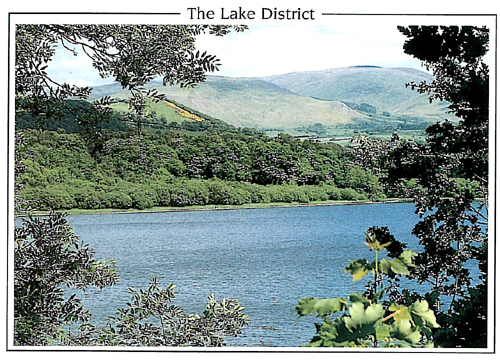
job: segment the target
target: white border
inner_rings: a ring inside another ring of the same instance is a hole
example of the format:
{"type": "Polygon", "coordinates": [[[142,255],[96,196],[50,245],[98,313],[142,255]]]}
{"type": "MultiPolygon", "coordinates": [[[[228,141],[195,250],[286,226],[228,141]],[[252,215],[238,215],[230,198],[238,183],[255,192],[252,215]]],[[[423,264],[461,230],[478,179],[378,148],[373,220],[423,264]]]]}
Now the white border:
{"type": "MultiPolygon", "coordinates": [[[[318,16],[322,13],[349,14],[353,16],[376,16],[382,21],[387,17],[401,16],[402,25],[416,24],[421,25],[455,25],[464,23],[468,25],[488,25],[491,30],[490,52],[495,52],[495,63],[490,65],[490,143],[490,174],[496,176],[496,55],[497,51],[496,46],[497,37],[496,30],[496,12],[477,12],[488,8],[476,1],[474,9],[469,12],[460,12],[459,7],[447,7],[441,14],[451,14],[443,16],[416,11],[403,11],[398,14],[423,14],[421,15],[388,15],[398,13],[394,8],[386,12],[375,2],[364,6],[362,11],[353,11],[352,6],[332,3],[319,3],[315,1],[302,2],[292,1],[280,5],[276,2],[271,3],[254,0],[247,8],[258,9],[262,7],[300,8],[315,7],[318,17],[314,22],[284,21],[223,21],[215,18],[214,23],[270,25],[313,25],[327,24],[335,20],[336,15],[318,16]],[[481,16],[472,16],[475,12],[481,16]],[[454,14],[472,14],[463,16],[454,14]],[[486,16],[481,14],[488,14],[494,16],[486,16]]],[[[172,24],[207,23],[207,20],[190,20],[186,11],[188,6],[176,4],[160,6],[169,10],[157,9],[153,3],[148,6],[158,12],[178,12],[182,15],[142,14],[106,14],[107,11],[111,12],[119,10],[114,6],[110,9],[106,9],[106,5],[100,4],[95,8],[104,13],[97,14],[10,14],[9,30],[10,34],[10,79],[9,88],[14,89],[14,26],[18,23],[125,23],[133,24],[144,23],[167,23],[172,24]]],[[[301,348],[250,348],[200,349],[192,349],[207,355],[215,350],[219,356],[227,352],[231,353],[238,352],[237,356],[250,355],[239,352],[303,352],[308,350],[301,348]]],[[[75,350],[90,350],[86,348],[66,348],[57,347],[57,352],[48,352],[49,348],[44,348],[42,352],[31,352],[26,353],[12,352],[4,354],[9,359],[23,355],[52,358],[76,356],[75,350]],[[60,351],[71,350],[70,354],[60,351]]],[[[9,183],[13,184],[14,115],[13,94],[9,94],[10,107],[8,135],[10,139],[9,146],[9,183]]],[[[493,240],[490,244],[489,279],[489,288],[492,289],[496,284],[496,267],[494,261],[493,240]]],[[[9,274],[13,274],[13,225],[9,223],[9,252],[8,256],[9,274]]],[[[490,305],[488,352],[494,351],[494,334],[493,309],[490,305]]],[[[135,351],[141,351],[141,355],[155,353],[160,349],[127,349],[127,354],[121,351],[112,355],[128,358],[134,356],[135,351]]],[[[471,349],[421,349],[418,353],[426,352],[433,353],[450,353],[471,352],[471,349]]],[[[495,213],[495,181],[490,181],[490,217],[495,213]]],[[[236,7],[233,2],[209,2],[211,8],[215,9],[236,7]]],[[[9,302],[8,326],[9,340],[12,340],[12,325],[13,303],[9,302]]],[[[39,4],[19,11],[48,11],[45,4],[39,4]]],[[[349,352],[351,349],[313,349],[314,354],[324,352],[349,352]]],[[[421,8],[426,10],[439,11],[439,6],[434,2],[430,2],[433,6],[421,8]]],[[[496,232],[496,221],[491,221],[489,229],[490,236],[496,232]]],[[[495,292],[489,291],[489,304],[495,304],[495,292]]],[[[99,352],[98,358],[108,358],[112,354],[99,352]]],[[[115,351],[119,349],[106,347],[97,349],[101,351],[115,351]]],[[[361,353],[375,350],[353,349],[354,352],[361,353]]],[[[10,185],[8,197],[13,200],[13,189],[10,185]]],[[[13,215],[13,204],[10,200],[8,212],[13,215]]],[[[178,356],[180,349],[175,349],[175,353],[169,352],[169,356],[178,356]]],[[[392,353],[409,352],[408,348],[403,350],[391,350],[392,353]]],[[[5,326],[2,319],[2,327],[0,335],[4,337],[5,326]]],[[[5,305],[6,297],[2,289],[2,305],[5,305]]],[[[70,11],[88,12],[88,5],[83,9],[70,11]]],[[[9,281],[9,295],[13,290],[12,281],[9,281]]],[[[81,356],[93,356],[93,352],[86,352],[81,356]]],[[[3,306],[0,315],[4,319],[5,306],[3,306]]],[[[6,278],[2,268],[2,279],[6,278]]],[[[8,348],[13,348],[7,344],[8,348]]]]}

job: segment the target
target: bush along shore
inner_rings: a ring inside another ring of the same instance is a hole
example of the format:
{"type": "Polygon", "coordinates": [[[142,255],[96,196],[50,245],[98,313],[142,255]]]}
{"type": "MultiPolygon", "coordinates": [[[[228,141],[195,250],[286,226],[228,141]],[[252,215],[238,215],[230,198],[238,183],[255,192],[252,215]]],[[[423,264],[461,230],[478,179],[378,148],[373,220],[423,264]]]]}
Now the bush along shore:
{"type": "Polygon", "coordinates": [[[105,132],[99,144],[89,144],[83,133],[67,133],[63,131],[23,130],[24,145],[18,149],[25,168],[18,181],[22,188],[22,198],[34,208],[42,211],[78,209],[131,209],[144,210],[156,207],[187,207],[213,205],[228,205],[286,203],[306,204],[311,202],[384,200],[386,196],[376,176],[352,163],[349,155],[338,145],[296,140],[290,136],[283,134],[275,138],[226,133],[205,133],[198,135],[189,135],[173,132],[162,134],[145,134],[138,136],[130,132],[105,132]]]}

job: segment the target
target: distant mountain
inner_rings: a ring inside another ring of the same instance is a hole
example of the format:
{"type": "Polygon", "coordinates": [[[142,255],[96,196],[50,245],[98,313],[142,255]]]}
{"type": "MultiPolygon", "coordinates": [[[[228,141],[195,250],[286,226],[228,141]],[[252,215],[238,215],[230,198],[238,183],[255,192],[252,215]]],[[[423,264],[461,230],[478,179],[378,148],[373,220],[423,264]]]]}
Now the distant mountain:
{"type": "MultiPolygon", "coordinates": [[[[257,78],[240,78],[213,76],[207,76],[207,81],[189,89],[182,89],[177,86],[162,86],[161,81],[153,81],[146,86],[156,88],[171,100],[238,127],[254,127],[258,129],[278,129],[286,131],[291,129],[306,128],[315,124],[321,124],[326,127],[337,127],[372,128],[381,122],[387,126],[389,121],[398,122],[427,123],[449,118],[446,112],[446,103],[429,103],[426,96],[406,88],[405,84],[411,82],[432,81],[431,74],[408,68],[385,68],[370,66],[359,66],[308,72],[301,72],[257,78]]],[[[117,84],[94,87],[93,98],[111,95],[120,98],[126,98],[130,95],[117,84]]]]}
{"type": "Polygon", "coordinates": [[[365,103],[376,107],[378,112],[386,111],[406,115],[442,115],[446,104],[428,105],[427,96],[419,94],[415,91],[407,88],[405,84],[412,82],[419,83],[423,81],[431,82],[434,76],[425,72],[410,68],[385,68],[374,66],[355,66],[351,67],[339,68],[320,71],[298,72],[260,78],[298,94],[324,100],[334,100],[358,104],[365,103]]]}
{"type": "MultiPolygon", "coordinates": [[[[182,89],[177,86],[162,86],[161,81],[152,81],[147,87],[157,88],[160,93],[165,94],[168,98],[200,112],[221,120],[238,127],[272,128],[289,129],[299,126],[321,123],[328,125],[348,124],[359,121],[369,121],[368,116],[351,110],[348,106],[341,102],[335,101],[324,101],[305,96],[299,95],[269,82],[254,78],[239,78],[208,76],[206,82],[197,85],[190,89],[182,89]]],[[[97,88],[93,98],[109,95],[119,98],[126,98],[130,95],[119,87],[107,84],[106,89],[97,88]]]]}

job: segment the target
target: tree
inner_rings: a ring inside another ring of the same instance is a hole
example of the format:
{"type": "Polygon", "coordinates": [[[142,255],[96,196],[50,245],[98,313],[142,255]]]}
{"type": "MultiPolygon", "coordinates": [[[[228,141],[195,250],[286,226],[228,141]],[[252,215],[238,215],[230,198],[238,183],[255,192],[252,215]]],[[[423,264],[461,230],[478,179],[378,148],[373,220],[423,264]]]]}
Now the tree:
{"type": "Polygon", "coordinates": [[[159,286],[160,278],[153,278],[147,290],[137,290],[129,288],[132,298],[131,302],[127,302],[127,308],[118,309],[116,316],[108,318],[107,323],[104,327],[97,327],[89,323],[84,324],[77,336],[66,336],[62,338],[62,344],[67,345],[89,345],[88,344],[112,346],[201,346],[219,347],[226,345],[225,336],[236,336],[241,333],[242,327],[248,324],[248,317],[243,313],[244,307],[240,306],[236,300],[230,299],[216,300],[213,294],[208,297],[209,301],[206,309],[202,315],[194,314],[185,314],[181,308],[173,304],[175,284],[170,283],[164,289],[159,286]]]}
{"type": "MultiPolygon", "coordinates": [[[[140,133],[141,121],[145,116],[145,98],[149,97],[157,101],[164,99],[156,90],[144,90],[145,84],[157,77],[162,77],[164,85],[192,86],[205,80],[205,72],[216,71],[220,63],[216,56],[195,51],[195,37],[206,32],[222,37],[233,29],[238,32],[244,30],[246,26],[186,25],[17,25],[16,32],[15,90],[16,96],[16,111],[27,110],[39,114],[57,109],[67,98],[87,99],[92,90],[90,87],[81,87],[57,82],[49,77],[46,70],[58,44],[77,56],[76,47],[80,47],[86,56],[91,58],[93,66],[102,78],[111,77],[123,87],[131,92],[129,107],[137,115],[137,125],[140,133]]],[[[95,109],[102,113],[110,112],[109,105],[116,101],[107,96],[94,102],[95,109]]],[[[88,125],[86,118],[75,114],[79,122],[88,125]]]]}
{"type": "Polygon", "coordinates": [[[461,27],[414,26],[398,29],[408,38],[404,46],[405,52],[421,60],[424,66],[433,72],[435,80],[430,83],[408,84],[419,92],[429,94],[429,101],[436,99],[448,101],[450,112],[460,119],[456,125],[448,121],[430,126],[427,130],[429,140],[423,145],[406,144],[395,150],[392,165],[389,172],[389,180],[394,181],[415,177],[420,187],[415,189],[414,198],[417,211],[423,218],[412,231],[419,239],[425,250],[415,258],[416,269],[411,276],[421,283],[432,283],[432,292],[437,295],[434,307],[438,312],[438,321],[444,326],[434,334],[437,344],[444,346],[486,347],[487,252],[488,156],[489,84],[488,67],[482,59],[488,50],[489,34],[488,29],[467,26],[461,27]],[[471,274],[464,265],[471,259],[479,261],[480,285],[471,286],[471,274]],[[441,308],[443,295],[449,297],[450,301],[447,311],[441,308]],[[461,187],[455,178],[467,179],[468,186],[461,187]]]}
{"type": "Polygon", "coordinates": [[[451,153],[456,158],[461,155],[456,164],[459,168],[456,175],[461,175],[478,181],[485,182],[488,171],[488,129],[489,107],[489,72],[488,67],[482,59],[488,50],[489,33],[487,28],[479,28],[467,26],[461,27],[452,26],[447,27],[426,26],[428,27],[411,27],[407,28],[399,27],[400,31],[408,38],[404,46],[405,52],[421,60],[424,66],[434,74],[435,78],[431,83],[423,82],[419,84],[412,83],[407,85],[421,93],[427,93],[431,102],[435,99],[449,101],[449,111],[461,120],[456,126],[448,121],[430,126],[427,130],[430,137],[427,143],[436,156],[451,153]]]}
{"type": "MultiPolygon", "coordinates": [[[[130,290],[134,296],[127,309],[119,309],[120,316],[108,323],[108,327],[95,327],[90,322],[91,316],[75,295],[65,298],[63,288],[67,287],[85,290],[90,286],[101,287],[114,285],[119,279],[113,261],[99,260],[94,257],[94,250],[80,242],[63,215],[53,212],[45,217],[30,217],[33,208],[27,205],[20,196],[21,186],[18,180],[21,173],[27,169],[19,151],[23,143],[22,133],[16,135],[15,200],[15,217],[23,216],[22,225],[15,228],[14,251],[14,344],[19,345],[114,345],[225,346],[224,336],[237,336],[248,322],[248,317],[243,314],[243,308],[234,299],[218,301],[211,295],[204,315],[184,314],[179,307],[170,304],[174,296],[172,283],[164,290],[155,278],[147,291],[130,290]],[[64,327],[81,323],[80,327],[68,335],[64,327]],[[152,323],[148,323],[148,317],[155,317],[152,323]],[[155,326],[154,321],[159,321],[162,326],[155,326]]],[[[205,72],[216,70],[219,63],[215,56],[195,52],[194,36],[206,31],[218,35],[225,35],[231,27],[240,32],[244,27],[216,26],[56,25],[18,25],[16,32],[15,94],[17,112],[29,111],[36,119],[47,119],[53,116],[61,116],[67,110],[87,129],[87,142],[100,141],[100,122],[109,112],[114,99],[106,98],[95,101],[93,112],[78,112],[65,104],[68,99],[86,99],[91,92],[90,88],[57,83],[48,76],[46,69],[58,43],[75,54],[71,46],[81,46],[84,53],[92,59],[94,66],[102,77],[112,76],[125,88],[132,92],[131,108],[137,116],[139,131],[146,98],[163,99],[157,92],[144,90],[144,85],[157,76],[162,76],[164,84],[190,86],[205,79],[205,72]]]]}
{"type": "Polygon", "coordinates": [[[62,214],[53,213],[45,218],[29,218],[24,220],[22,227],[16,228],[15,235],[14,260],[14,343],[22,346],[65,345],[94,346],[98,345],[119,346],[225,346],[225,336],[237,336],[248,322],[248,317],[235,299],[216,300],[214,294],[210,295],[206,311],[201,315],[184,313],[180,307],[173,304],[175,285],[171,283],[163,290],[159,285],[159,279],[153,278],[148,290],[129,289],[133,296],[126,309],[118,309],[116,317],[109,317],[106,327],[98,327],[92,324],[92,315],[83,306],[75,294],[65,298],[63,287],[85,290],[91,286],[99,288],[116,284],[119,278],[113,261],[101,261],[94,258],[94,250],[81,243],[62,214]],[[66,332],[67,325],[81,324],[70,333],[66,332]]]}
{"type": "MultiPolygon", "coordinates": [[[[405,52],[421,60],[423,65],[434,74],[436,80],[419,84],[411,83],[406,85],[428,96],[430,101],[439,100],[449,101],[449,111],[460,119],[456,124],[449,121],[432,125],[427,128],[428,139],[423,145],[393,137],[390,141],[373,141],[359,138],[359,146],[351,152],[356,158],[355,162],[378,175],[386,188],[405,191],[404,197],[411,195],[421,219],[411,232],[417,237],[424,250],[412,257],[412,265],[404,275],[417,282],[412,291],[394,286],[387,293],[390,301],[407,307],[424,300],[436,315],[437,325],[426,330],[426,339],[441,347],[487,347],[487,301],[488,159],[488,135],[489,87],[488,68],[483,59],[488,49],[489,34],[487,28],[465,27],[412,26],[398,28],[407,38],[404,47],[405,52]],[[471,260],[477,260],[479,276],[473,279],[468,266],[471,260]],[[420,293],[418,284],[430,284],[430,290],[420,293]],[[410,180],[417,186],[407,186],[410,180]]],[[[354,314],[345,314],[335,321],[336,325],[318,325],[317,334],[323,341],[316,344],[329,346],[362,345],[368,332],[362,332],[351,338],[352,343],[331,342],[339,334],[337,325],[351,321],[354,314]]],[[[362,274],[374,268],[365,261],[356,261],[346,271],[362,274]]],[[[386,228],[383,232],[371,230],[370,236],[394,238],[386,228]]],[[[370,323],[372,333],[379,322],[375,321],[370,323]]],[[[365,304],[364,311],[369,312],[365,304]]]]}
{"type": "Polygon", "coordinates": [[[47,345],[56,338],[61,330],[61,325],[82,321],[87,322],[90,318],[90,314],[81,306],[81,301],[73,295],[68,299],[64,298],[62,285],[72,286],[83,290],[90,286],[95,286],[99,288],[115,284],[118,279],[113,261],[99,261],[93,257],[94,251],[87,246],[82,246],[62,214],[53,213],[48,218],[33,218],[25,219],[22,227],[16,228],[15,233],[14,260],[14,340],[16,345],[47,345]]]}

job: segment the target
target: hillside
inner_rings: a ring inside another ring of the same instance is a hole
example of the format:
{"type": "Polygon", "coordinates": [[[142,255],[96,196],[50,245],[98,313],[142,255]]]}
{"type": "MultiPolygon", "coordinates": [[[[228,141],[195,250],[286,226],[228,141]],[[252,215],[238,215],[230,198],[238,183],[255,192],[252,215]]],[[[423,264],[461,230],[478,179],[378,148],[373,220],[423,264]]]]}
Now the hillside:
{"type": "MultiPolygon", "coordinates": [[[[177,86],[165,87],[158,81],[151,82],[148,87],[156,87],[160,93],[166,94],[168,98],[200,112],[227,122],[237,127],[254,127],[258,129],[269,128],[291,129],[298,126],[309,125],[320,123],[329,126],[350,124],[370,120],[365,114],[354,112],[347,106],[341,102],[335,101],[324,101],[297,94],[266,81],[252,78],[237,78],[208,76],[207,81],[189,89],[182,89],[177,86]]],[[[112,94],[112,90],[121,90],[115,86],[108,86],[106,90],[97,88],[97,94],[102,95],[106,94],[121,98],[127,98],[129,93],[121,91],[112,94]]]]}
{"type": "MultiPolygon", "coordinates": [[[[177,86],[162,86],[161,81],[154,81],[146,86],[156,88],[171,100],[237,127],[253,127],[259,130],[278,130],[287,132],[308,131],[315,125],[321,126],[328,133],[340,134],[339,129],[352,129],[384,131],[389,128],[424,129],[428,124],[450,117],[446,113],[446,103],[429,103],[426,96],[406,88],[405,84],[411,82],[432,81],[432,75],[418,70],[406,68],[385,68],[369,66],[359,66],[309,72],[301,72],[258,78],[240,78],[208,76],[206,82],[189,89],[182,89],[177,86]]],[[[93,98],[97,98],[106,95],[112,95],[119,98],[128,98],[127,94],[117,84],[94,88],[93,98]]]]}
{"type": "Polygon", "coordinates": [[[371,66],[352,66],[354,67],[339,68],[320,71],[304,72],[298,72],[261,78],[263,79],[298,94],[324,100],[336,100],[351,103],[360,104],[365,103],[373,106],[377,109],[377,113],[388,112],[392,114],[428,117],[443,117],[446,104],[440,103],[429,104],[426,96],[417,93],[404,85],[410,82],[419,83],[423,81],[429,82],[433,80],[433,76],[425,72],[409,68],[386,68],[371,66]]]}

